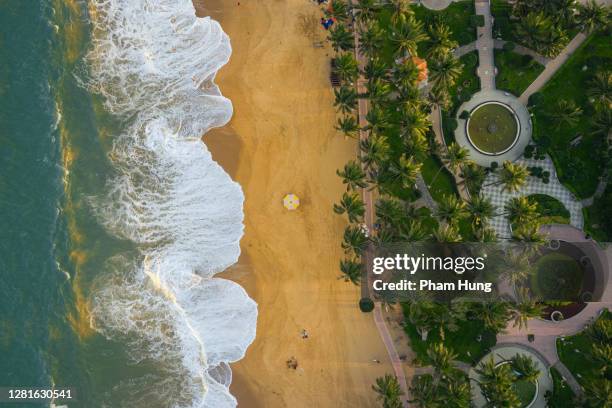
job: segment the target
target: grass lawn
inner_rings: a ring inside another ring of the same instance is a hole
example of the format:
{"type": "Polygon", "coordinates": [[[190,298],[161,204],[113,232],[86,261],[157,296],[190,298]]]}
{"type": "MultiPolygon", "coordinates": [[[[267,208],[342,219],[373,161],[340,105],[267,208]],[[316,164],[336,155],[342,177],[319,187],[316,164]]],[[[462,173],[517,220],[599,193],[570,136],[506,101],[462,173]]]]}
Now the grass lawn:
{"type": "MultiPolygon", "coordinates": [[[[447,24],[452,32],[452,38],[460,45],[464,45],[472,42],[476,40],[476,29],[470,23],[470,17],[475,14],[474,3],[472,0],[465,0],[453,3],[446,9],[438,11],[430,10],[423,6],[413,6],[416,18],[424,23],[426,27],[434,22],[439,21],[447,24]]],[[[427,44],[423,43],[423,47],[422,51],[426,52],[427,48],[427,44]]]]}
{"type": "Polygon", "coordinates": [[[600,242],[609,242],[612,238],[612,224],[610,220],[612,216],[612,186],[608,185],[604,193],[601,197],[596,198],[592,206],[583,209],[585,231],[589,234],[596,240],[600,242]]]}
{"type": "Polygon", "coordinates": [[[560,201],[553,197],[543,194],[532,194],[527,197],[530,202],[537,204],[539,214],[541,215],[540,219],[543,224],[550,224],[554,223],[561,224],[570,224],[570,213],[560,201]]]}
{"type": "Polygon", "coordinates": [[[560,373],[553,367],[551,367],[550,371],[553,381],[553,392],[548,402],[549,406],[557,408],[574,408],[575,406],[573,400],[574,396],[573,392],[566,382],[563,379],[560,373]]]}
{"type": "Polygon", "coordinates": [[[494,38],[500,38],[504,40],[516,42],[516,38],[514,37],[512,21],[510,19],[512,7],[506,0],[491,0],[491,12],[494,17],[494,21],[493,34],[494,38]]]}
{"type": "Polygon", "coordinates": [[[531,84],[544,69],[544,66],[539,63],[529,56],[520,55],[515,52],[495,49],[495,64],[498,70],[498,73],[495,80],[497,88],[503,90],[507,91],[518,97],[522,94],[525,89],[531,84]]]}
{"type": "Polygon", "coordinates": [[[526,407],[533,399],[535,395],[536,391],[536,386],[533,382],[522,379],[522,380],[517,381],[512,385],[521,403],[521,407],[526,407]]]}
{"type": "Polygon", "coordinates": [[[612,49],[609,45],[609,39],[603,34],[595,34],[588,38],[585,42],[545,86],[538,95],[536,105],[532,108],[534,127],[533,137],[537,143],[548,147],[548,151],[555,163],[557,173],[561,181],[580,198],[590,197],[594,192],[603,169],[604,159],[603,154],[605,147],[601,137],[592,135],[592,124],[593,110],[584,91],[589,87],[588,83],[597,71],[605,69],[612,64],[612,49]],[[576,125],[557,127],[558,123],[546,115],[559,100],[572,100],[584,110],[576,125]],[[571,146],[570,142],[579,136],[583,137],[576,146],[571,146]]]}
{"type": "MultiPolygon", "coordinates": [[[[478,320],[468,320],[459,323],[459,330],[455,332],[446,332],[444,344],[458,355],[458,360],[472,364],[478,362],[496,343],[496,336],[494,332],[485,330],[482,322],[478,320]],[[481,342],[476,341],[478,334],[482,336],[481,342]]],[[[402,304],[407,323],[405,327],[405,331],[410,338],[412,350],[416,353],[418,362],[423,362],[427,361],[427,348],[432,344],[440,342],[440,337],[437,330],[430,331],[425,342],[423,341],[414,326],[408,322],[408,308],[406,304],[402,304]]]]}
{"type": "MultiPolygon", "coordinates": [[[[583,332],[573,336],[567,337],[563,340],[557,338],[557,348],[560,359],[572,373],[580,384],[584,386],[588,381],[600,378],[599,371],[603,365],[589,358],[592,353],[593,340],[588,335],[583,332]]],[[[599,319],[612,319],[612,314],[608,311],[603,314],[599,319]]]]}
{"type": "Polygon", "coordinates": [[[572,301],[577,300],[582,289],[584,273],[583,268],[579,265],[577,261],[567,255],[555,251],[545,255],[536,262],[535,267],[535,273],[531,275],[531,287],[536,296],[544,301],[572,301]]]}
{"type": "Polygon", "coordinates": [[[423,161],[421,172],[425,181],[429,187],[430,194],[435,201],[440,201],[444,195],[458,195],[454,179],[450,173],[442,164],[437,157],[430,156],[423,161]]]}

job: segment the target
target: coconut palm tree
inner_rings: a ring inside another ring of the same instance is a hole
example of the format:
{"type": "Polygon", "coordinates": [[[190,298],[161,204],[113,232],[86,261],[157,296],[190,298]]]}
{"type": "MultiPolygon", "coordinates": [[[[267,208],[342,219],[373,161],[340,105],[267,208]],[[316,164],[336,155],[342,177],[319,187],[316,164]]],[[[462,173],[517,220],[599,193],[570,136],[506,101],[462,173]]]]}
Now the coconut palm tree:
{"type": "Polygon", "coordinates": [[[562,99],[557,102],[547,114],[554,123],[555,128],[558,130],[566,126],[571,127],[575,126],[578,122],[582,113],[582,109],[572,100],[566,100],[562,99]]]}
{"type": "Polygon", "coordinates": [[[402,404],[401,397],[403,393],[398,382],[396,377],[388,374],[383,377],[376,378],[376,383],[371,387],[378,395],[377,399],[382,401],[382,406],[386,408],[401,408],[402,404]]]}
{"type": "Polygon", "coordinates": [[[430,38],[429,43],[429,50],[427,55],[428,59],[437,58],[449,53],[458,46],[458,43],[452,39],[452,33],[448,25],[440,22],[436,22],[428,27],[428,33],[430,38]]]}
{"type": "Polygon", "coordinates": [[[385,136],[374,133],[373,132],[368,138],[360,142],[360,148],[362,153],[360,157],[362,162],[369,168],[375,165],[379,165],[387,161],[390,153],[390,147],[385,136]]]}
{"type": "Polygon", "coordinates": [[[427,351],[427,355],[429,362],[434,367],[434,382],[438,382],[442,376],[447,375],[454,370],[453,361],[457,358],[457,354],[453,353],[451,349],[447,348],[443,343],[435,343],[430,345],[427,351]]]}
{"type": "Polygon", "coordinates": [[[595,343],[602,344],[612,344],[612,320],[605,319],[601,318],[601,317],[590,325],[589,325],[585,332],[590,339],[595,343]]]}
{"type": "Polygon", "coordinates": [[[342,245],[341,246],[347,254],[353,252],[356,256],[360,256],[367,246],[368,240],[360,226],[349,225],[346,228],[344,233],[342,245]]]}
{"type": "Polygon", "coordinates": [[[347,4],[345,0],[331,0],[330,7],[326,10],[326,14],[330,17],[343,22],[347,20],[348,16],[348,8],[347,4]]]}
{"type": "Polygon", "coordinates": [[[357,93],[353,87],[342,85],[334,90],[335,99],[334,104],[338,111],[345,113],[351,113],[357,106],[357,93]]]}
{"type": "Polygon", "coordinates": [[[369,123],[364,128],[364,130],[370,130],[374,133],[379,133],[385,130],[389,124],[389,119],[388,112],[377,105],[373,105],[368,111],[366,115],[366,119],[369,123]]]}
{"type": "Polygon", "coordinates": [[[374,19],[374,17],[381,8],[380,0],[359,0],[358,3],[353,5],[355,12],[355,16],[358,21],[363,24],[366,24],[374,19]]]}
{"type": "Polygon", "coordinates": [[[414,186],[421,169],[421,163],[416,162],[413,157],[408,157],[404,154],[402,154],[397,162],[393,162],[389,167],[389,171],[394,179],[404,188],[408,189],[414,186]]]}
{"type": "Polygon", "coordinates": [[[592,134],[602,136],[609,142],[612,137],[612,110],[608,109],[600,110],[596,115],[593,121],[593,129],[592,134]]]}
{"type": "Polygon", "coordinates": [[[360,283],[363,267],[363,265],[358,261],[354,259],[348,259],[348,258],[340,261],[340,270],[342,274],[340,278],[344,279],[346,282],[350,282],[356,285],[360,283]]]}
{"type": "Polygon", "coordinates": [[[357,119],[352,115],[350,116],[345,116],[339,119],[338,120],[335,129],[344,133],[344,135],[352,138],[356,138],[359,130],[357,119]]]}
{"type": "Polygon", "coordinates": [[[418,82],[419,71],[412,59],[408,58],[396,62],[393,67],[391,77],[393,84],[398,88],[404,88],[413,86],[418,82]]]}
{"type": "Polygon", "coordinates": [[[589,87],[587,90],[587,94],[592,101],[594,106],[599,110],[609,112],[612,107],[612,71],[605,70],[597,73],[589,83],[589,87]]]}
{"type": "Polygon", "coordinates": [[[451,101],[450,95],[447,89],[443,88],[432,88],[428,95],[429,102],[434,105],[443,110],[447,110],[449,108],[451,101]]]}
{"type": "Polygon", "coordinates": [[[400,231],[399,236],[401,240],[408,242],[416,242],[423,241],[428,235],[428,231],[420,220],[412,218],[406,220],[400,224],[400,231]]]}
{"type": "Polygon", "coordinates": [[[454,195],[444,195],[438,204],[438,207],[436,211],[436,216],[450,225],[456,225],[460,219],[464,218],[467,214],[466,205],[461,199],[454,195]]]}
{"type": "Polygon", "coordinates": [[[429,143],[426,136],[418,134],[407,134],[409,131],[404,132],[403,128],[401,132],[402,134],[405,148],[407,153],[411,155],[420,159],[424,159],[427,155],[429,151],[429,143]]]}
{"type": "Polygon", "coordinates": [[[436,242],[443,243],[454,243],[461,242],[462,238],[456,226],[448,224],[440,224],[437,229],[433,233],[433,237],[436,242]]]}
{"type": "Polygon", "coordinates": [[[473,195],[467,203],[467,210],[471,217],[473,226],[479,229],[487,226],[490,219],[496,216],[496,207],[492,203],[490,199],[481,195],[473,195]]]}
{"type": "Polygon", "coordinates": [[[610,371],[612,371],[612,344],[601,344],[597,343],[592,345],[592,357],[594,361],[599,367],[599,371],[601,375],[607,376],[610,371]]]}
{"type": "Polygon", "coordinates": [[[454,142],[452,142],[448,147],[447,151],[444,156],[443,160],[446,165],[452,172],[456,172],[463,167],[471,164],[472,162],[469,156],[469,151],[465,148],[454,142]]]}
{"type": "Polygon", "coordinates": [[[554,19],[556,24],[566,27],[574,26],[575,20],[575,15],[577,7],[577,0],[549,0],[543,3],[543,9],[546,15],[550,16],[554,19]]]}
{"type": "Polygon", "coordinates": [[[343,184],[347,184],[347,191],[355,190],[358,188],[366,188],[367,184],[365,181],[365,173],[359,164],[355,161],[350,161],[344,165],[343,170],[336,170],[337,175],[341,177],[343,181],[343,184]]]}
{"type": "Polygon", "coordinates": [[[513,327],[518,327],[520,329],[527,328],[529,319],[541,316],[545,307],[541,304],[538,304],[534,298],[531,295],[527,287],[519,287],[517,290],[517,299],[516,303],[511,303],[511,310],[513,322],[513,327]]]}
{"type": "Polygon", "coordinates": [[[510,363],[514,372],[517,376],[519,380],[524,380],[532,383],[536,382],[540,374],[536,364],[533,359],[529,356],[524,354],[517,354],[511,358],[510,363]]]}
{"type": "Polygon", "coordinates": [[[552,58],[556,57],[565,47],[569,41],[569,39],[565,30],[559,26],[555,25],[552,25],[549,30],[542,34],[542,40],[539,46],[539,50],[543,55],[547,57],[552,58]]]}
{"type": "Polygon", "coordinates": [[[483,167],[477,165],[473,163],[463,166],[461,170],[461,176],[463,180],[471,194],[479,194],[481,187],[483,183],[486,178],[486,173],[483,167]]]}
{"type": "Polygon", "coordinates": [[[428,115],[422,110],[417,107],[409,105],[404,105],[399,111],[399,123],[402,128],[401,131],[401,136],[405,138],[408,136],[413,136],[426,138],[427,134],[431,127],[431,122],[428,115]]]}
{"type": "Polygon", "coordinates": [[[584,395],[589,407],[607,408],[612,406],[612,381],[605,378],[589,379],[585,386],[585,391],[584,395]]]}
{"type": "Polygon", "coordinates": [[[376,57],[372,57],[367,63],[364,67],[364,74],[367,80],[371,80],[382,79],[386,79],[387,75],[387,67],[384,61],[376,57]]]}
{"type": "Polygon", "coordinates": [[[471,400],[471,388],[469,383],[460,375],[454,374],[456,375],[451,375],[447,378],[439,389],[441,392],[442,399],[444,402],[444,406],[448,408],[469,408],[471,400]]]}
{"type": "Polygon", "coordinates": [[[592,32],[598,30],[602,30],[608,27],[610,23],[609,18],[610,13],[608,8],[599,4],[594,0],[590,0],[583,4],[578,4],[578,14],[577,19],[579,24],[582,29],[588,32],[592,32]]]}
{"type": "Polygon", "coordinates": [[[392,10],[391,19],[392,25],[397,25],[402,23],[406,21],[408,17],[415,15],[412,9],[411,10],[410,0],[388,0],[387,6],[392,10]]]}
{"type": "Polygon", "coordinates": [[[483,322],[485,328],[493,331],[496,333],[502,332],[506,327],[508,319],[508,304],[505,302],[495,298],[491,298],[475,304],[475,311],[478,316],[483,322]]]}
{"type": "Polygon", "coordinates": [[[353,223],[361,221],[365,212],[364,204],[358,194],[345,192],[339,204],[334,204],[333,206],[334,212],[338,214],[342,214],[346,213],[350,222],[353,223]]]}
{"type": "Polygon", "coordinates": [[[364,55],[368,57],[373,57],[379,49],[380,50],[384,44],[384,32],[377,21],[376,21],[365,24],[362,24],[360,29],[359,44],[359,51],[364,55]]]}
{"type": "Polygon", "coordinates": [[[488,185],[497,184],[502,184],[503,186],[502,191],[516,192],[526,183],[529,172],[525,165],[517,163],[513,163],[509,161],[504,161],[501,169],[498,174],[498,181],[488,185]]]}
{"type": "Polygon", "coordinates": [[[339,22],[332,27],[329,31],[328,39],[330,40],[332,47],[336,52],[343,51],[348,51],[354,48],[354,37],[352,31],[348,30],[346,26],[339,22]]]}
{"type": "Polygon", "coordinates": [[[407,55],[412,56],[416,56],[417,54],[418,43],[428,40],[428,37],[423,28],[423,23],[418,20],[413,16],[409,16],[406,20],[393,27],[389,38],[395,47],[396,56],[403,57],[407,55]]]}
{"type": "Polygon", "coordinates": [[[512,224],[523,225],[531,222],[538,217],[537,203],[531,201],[525,196],[511,198],[505,205],[505,214],[512,224]]]}
{"type": "Polygon", "coordinates": [[[450,51],[436,56],[430,60],[429,69],[429,78],[434,88],[442,88],[449,89],[454,85],[461,74],[463,69],[463,65],[450,51]]]}
{"type": "Polygon", "coordinates": [[[392,227],[398,224],[398,221],[402,218],[403,210],[401,204],[398,200],[390,198],[381,198],[376,201],[375,207],[375,212],[378,222],[384,226],[390,226],[392,227]]]}
{"type": "Polygon", "coordinates": [[[497,242],[497,234],[495,230],[491,228],[481,228],[479,229],[473,229],[473,232],[475,237],[478,243],[479,242],[488,243],[497,242]]]}
{"type": "Polygon", "coordinates": [[[527,280],[534,272],[531,264],[528,258],[522,254],[518,253],[511,253],[505,258],[502,266],[501,267],[500,276],[509,283],[513,288],[520,284],[527,281],[527,280]]]}
{"type": "Polygon", "coordinates": [[[534,244],[544,244],[546,241],[546,236],[539,232],[540,225],[536,219],[532,221],[527,223],[519,226],[513,231],[513,239],[519,241],[534,244]]]}
{"type": "Polygon", "coordinates": [[[370,100],[373,104],[382,104],[387,101],[391,92],[391,88],[389,84],[385,81],[381,79],[373,79],[368,81],[367,88],[367,95],[370,100]]]}
{"type": "Polygon", "coordinates": [[[516,379],[509,364],[498,365],[492,357],[480,363],[475,370],[479,377],[477,383],[487,401],[487,406],[494,407],[519,408],[522,405],[512,385],[516,379]]]}
{"type": "Polygon", "coordinates": [[[516,36],[522,40],[522,43],[532,45],[536,50],[540,51],[541,47],[545,42],[546,36],[553,26],[552,21],[542,12],[531,12],[517,21],[515,26],[516,36]]]}
{"type": "Polygon", "coordinates": [[[357,62],[352,53],[347,52],[339,55],[335,59],[335,71],[341,79],[343,81],[349,83],[353,83],[357,78],[359,74],[358,62],[357,62]]]}
{"type": "Polygon", "coordinates": [[[414,377],[412,385],[410,388],[410,394],[412,398],[409,403],[418,408],[426,408],[437,407],[440,402],[440,396],[436,387],[432,375],[427,374],[414,377]]]}

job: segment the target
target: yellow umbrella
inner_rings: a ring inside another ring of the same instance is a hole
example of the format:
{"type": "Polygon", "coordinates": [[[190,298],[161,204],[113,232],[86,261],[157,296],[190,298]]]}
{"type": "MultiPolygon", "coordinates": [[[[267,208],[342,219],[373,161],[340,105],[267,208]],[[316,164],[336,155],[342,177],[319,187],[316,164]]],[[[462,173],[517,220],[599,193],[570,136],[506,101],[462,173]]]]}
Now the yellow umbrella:
{"type": "Polygon", "coordinates": [[[283,206],[289,210],[295,210],[299,207],[300,201],[298,197],[294,194],[287,194],[283,199],[283,206]]]}

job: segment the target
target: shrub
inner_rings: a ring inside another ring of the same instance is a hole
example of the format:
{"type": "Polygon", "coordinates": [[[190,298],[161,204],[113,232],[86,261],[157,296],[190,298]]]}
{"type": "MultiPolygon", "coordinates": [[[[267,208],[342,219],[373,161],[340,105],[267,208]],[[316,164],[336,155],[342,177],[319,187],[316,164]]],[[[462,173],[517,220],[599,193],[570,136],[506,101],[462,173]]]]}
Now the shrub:
{"type": "Polygon", "coordinates": [[[510,41],[509,41],[504,44],[503,49],[505,51],[511,52],[512,51],[515,49],[516,45],[514,42],[510,41]]]}
{"type": "Polygon", "coordinates": [[[535,147],[532,145],[528,145],[525,149],[523,154],[525,158],[530,159],[528,158],[532,158],[534,153],[535,147]]]}
{"type": "Polygon", "coordinates": [[[470,115],[468,111],[464,110],[463,110],[460,115],[460,119],[468,120],[466,119],[468,119],[470,115]]]}
{"type": "Polygon", "coordinates": [[[541,101],[542,103],[542,95],[540,92],[536,92],[530,96],[528,102],[528,106],[532,107],[538,105],[541,101]]]}
{"type": "Polygon", "coordinates": [[[521,58],[521,64],[524,65],[529,65],[533,60],[533,58],[529,55],[522,55],[521,58]]]}
{"type": "Polygon", "coordinates": [[[465,66],[468,67],[475,67],[478,63],[478,56],[476,53],[472,52],[462,57],[464,61],[465,66]]]}
{"type": "Polygon", "coordinates": [[[359,302],[359,307],[362,312],[367,313],[371,312],[374,308],[374,302],[369,298],[362,298],[359,302]]]}
{"type": "Polygon", "coordinates": [[[491,161],[490,167],[491,171],[495,171],[499,166],[498,162],[494,161],[492,163],[491,161]]]}

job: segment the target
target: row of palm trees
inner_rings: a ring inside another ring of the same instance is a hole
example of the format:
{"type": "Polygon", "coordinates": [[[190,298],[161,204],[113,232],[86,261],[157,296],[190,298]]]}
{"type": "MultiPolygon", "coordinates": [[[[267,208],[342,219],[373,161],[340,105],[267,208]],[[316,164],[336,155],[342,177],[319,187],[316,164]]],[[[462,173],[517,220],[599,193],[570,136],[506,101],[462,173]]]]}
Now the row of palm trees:
{"type": "Polygon", "coordinates": [[[569,34],[571,30],[578,29],[582,31],[591,32],[609,28],[609,21],[610,9],[598,3],[594,0],[589,0],[584,5],[575,0],[516,0],[512,8],[512,15],[517,21],[515,28],[515,35],[522,43],[548,57],[554,57],[562,50],[569,41],[569,34]]]}

